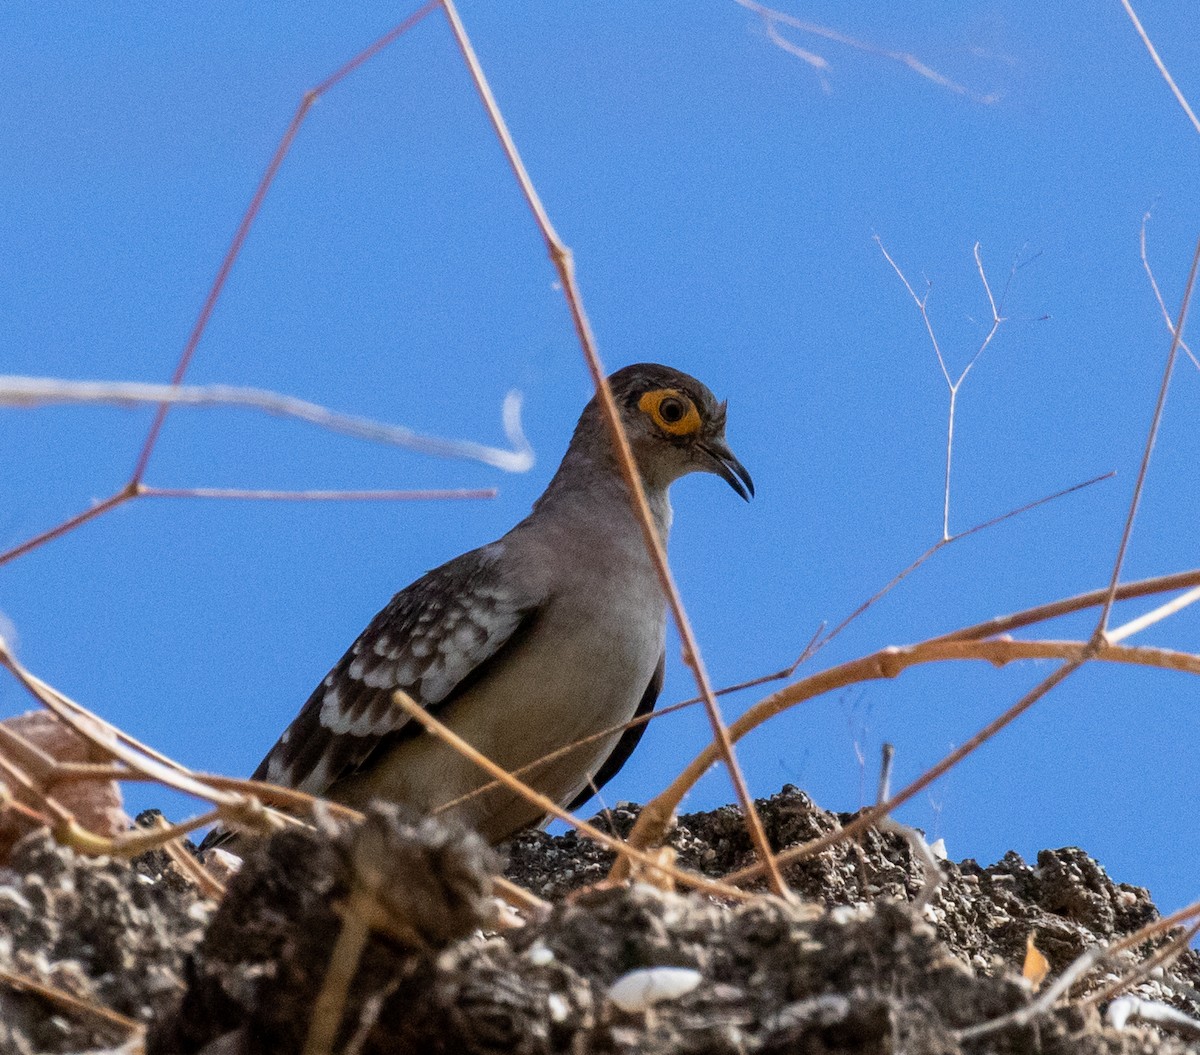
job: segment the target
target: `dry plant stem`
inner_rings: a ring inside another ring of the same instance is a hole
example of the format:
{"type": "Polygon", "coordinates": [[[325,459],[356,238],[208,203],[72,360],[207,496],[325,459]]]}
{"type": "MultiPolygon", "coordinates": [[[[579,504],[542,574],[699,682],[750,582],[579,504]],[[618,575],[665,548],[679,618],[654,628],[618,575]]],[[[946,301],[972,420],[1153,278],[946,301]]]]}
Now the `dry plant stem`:
{"type": "Polygon", "coordinates": [[[25,773],[42,785],[48,785],[54,774],[58,765],[54,757],[44,751],[32,741],[23,736],[4,723],[0,721],[0,757],[7,753],[19,765],[25,773]]]}
{"type": "Polygon", "coordinates": [[[452,0],[443,0],[442,6],[484,106],[543,237],[554,266],[559,275],[578,338],[594,382],[595,388],[643,536],[680,634],[685,662],[691,667],[750,834],[751,840],[766,866],[772,891],[782,897],[791,897],[781,874],[774,863],[771,848],[743,775],[739,767],[696,640],[675,583],[645,497],[642,482],[602,366],[575,277],[572,254],[553,227],[521,159],[452,0]]]}
{"type": "Polygon", "coordinates": [[[66,831],[55,831],[56,840],[84,853],[94,855],[100,854],[131,858],[152,849],[167,847],[172,842],[196,830],[221,820],[225,815],[225,811],[217,809],[176,824],[167,824],[160,828],[127,832],[113,837],[102,837],[81,828],[73,821],[66,831]]]}
{"type": "MultiPolygon", "coordinates": [[[[1146,229],[1151,214],[1148,210],[1143,216],[1140,232],[1140,255],[1142,264],[1169,332],[1175,334],[1175,326],[1167,307],[1148,259],[1146,240],[1146,229]]],[[[1200,361],[1180,336],[1180,346],[1189,357],[1195,366],[1200,370],[1200,361]]]]}
{"type": "Polygon", "coordinates": [[[53,378],[0,375],[0,406],[35,406],[53,404],[104,404],[128,406],[150,403],[165,407],[179,405],[198,407],[241,407],[310,423],[325,429],[369,441],[393,445],[433,456],[470,459],[509,471],[525,471],[533,464],[533,453],[520,427],[520,396],[511,392],[505,400],[503,419],[512,450],[421,434],[408,428],[341,413],[298,398],[266,390],[223,385],[189,386],[123,382],[69,381],[53,378]]]}
{"type": "MultiPolygon", "coordinates": [[[[999,665],[1021,659],[1060,659],[1077,666],[1083,662],[1092,643],[1075,641],[1022,642],[1005,638],[982,641],[942,638],[903,648],[891,647],[810,676],[773,694],[751,707],[730,725],[730,736],[736,740],[779,713],[809,699],[860,682],[892,678],[914,665],[950,660],[983,660],[999,665]]],[[[644,808],[628,839],[633,846],[641,846],[659,840],[666,824],[686,794],[720,756],[711,742],[676,778],[668,788],[644,808]]],[[[1200,674],[1200,656],[1166,650],[1103,644],[1094,654],[1099,659],[1200,674]]],[[[983,732],[988,736],[1007,724],[1030,704],[1017,704],[983,732]]],[[[951,757],[955,762],[979,744],[975,737],[951,757]]],[[[888,809],[894,809],[898,802],[892,799],[888,809]]],[[[918,786],[900,802],[920,790],[918,786]]]]}
{"type": "Polygon", "coordinates": [[[1200,587],[1195,587],[1144,614],[1129,621],[1117,628],[1106,633],[1107,640],[1112,643],[1117,643],[1175,614],[1194,603],[1200,600],[1200,587]]]}
{"type": "Polygon", "coordinates": [[[818,640],[808,651],[808,657],[823,648],[903,581],[944,547],[1060,498],[1114,477],[1116,472],[1110,471],[1031,502],[967,529],[948,538],[939,539],[915,560],[897,574],[877,592],[861,604],[826,635],[818,640]]]}
{"type": "MultiPolygon", "coordinates": [[[[0,664],[10,670],[26,689],[61,721],[79,735],[128,767],[150,779],[216,805],[218,809],[206,818],[175,826],[170,837],[218,818],[251,827],[277,827],[285,822],[280,816],[266,809],[256,798],[228,793],[206,785],[176,763],[162,761],[131,749],[118,738],[105,734],[110,727],[29,673],[12,655],[0,638],[0,664]]],[[[115,840],[98,837],[78,826],[69,813],[63,812],[57,832],[60,840],[88,853],[141,852],[130,848],[143,842],[150,843],[158,833],[141,833],[115,840]]],[[[43,796],[47,804],[53,801],[43,796]]]]}
{"type": "Polygon", "coordinates": [[[10,810],[19,814],[34,824],[49,828],[53,826],[52,819],[33,808],[13,798],[5,788],[0,788],[0,814],[10,810]]]}
{"type": "MultiPolygon", "coordinates": [[[[908,785],[882,805],[865,811],[843,828],[806,844],[780,853],[779,862],[786,863],[807,859],[837,843],[854,837],[918,794],[1023,713],[1083,664],[1086,660],[1086,652],[1094,646],[1088,644],[1083,657],[1064,664],[995,720],[908,785]]],[[[757,877],[760,873],[756,864],[726,876],[728,883],[739,883],[757,877]]]]}
{"type": "Polygon", "coordinates": [[[136,497],[137,491],[135,486],[127,485],[119,491],[105,499],[94,504],[82,512],[0,554],[0,566],[18,558],[31,551],[64,535],[132,498],[136,497]]]}
{"type": "Polygon", "coordinates": [[[919,75],[952,92],[969,98],[978,103],[991,104],[999,98],[996,94],[980,96],[927,66],[914,55],[883,48],[856,39],[821,25],[808,22],[751,0],[735,0],[738,4],[762,17],[777,44],[792,53],[800,53],[799,57],[822,70],[828,67],[828,63],[819,56],[814,56],[779,38],[772,28],[777,23],[874,55],[900,63],[919,75]]]}
{"type": "Polygon", "coordinates": [[[801,47],[783,36],[777,29],[776,21],[765,15],[761,17],[770,41],[786,52],[795,56],[813,67],[819,78],[823,90],[829,93],[832,89],[826,74],[830,67],[828,61],[822,56],[801,47]]]}
{"type": "MultiPolygon", "coordinates": [[[[100,717],[29,672],[25,670],[25,677],[42,693],[50,695],[63,707],[99,728],[118,741],[137,752],[153,759],[163,765],[190,776],[190,771],[167,756],[144,744],[100,717]]],[[[0,639],[0,653],[8,653],[4,644],[0,639]]]]}
{"type": "Polygon", "coordinates": [[[1027,1025],[1051,1010],[1054,1005],[1074,984],[1081,977],[1107,958],[1108,951],[1102,948],[1089,949],[1069,965],[1058,978],[1027,1005],[1005,1015],[980,1024],[957,1031],[956,1036],[960,1041],[975,1039],[1013,1026],[1020,1027],[1027,1025]]]}
{"type": "MultiPolygon", "coordinates": [[[[329,800],[324,800],[297,790],[260,781],[199,772],[186,771],[204,785],[222,791],[244,792],[255,797],[268,806],[277,806],[312,813],[320,802],[320,807],[339,819],[355,822],[362,820],[362,815],[351,808],[329,800]]],[[[109,780],[127,782],[160,782],[157,777],[132,770],[125,766],[96,763],[70,763],[56,762],[48,778],[48,786],[94,780],[109,780]]],[[[282,820],[300,821],[285,814],[280,814],[282,820]]]]}
{"type": "MultiPolygon", "coordinates": [[[[172,838],[161,845],[176,867],[196,885],[207,898],[218,900],[224,896],[225,887],[209,873],[191,853],[189,853],[178,838],[172,838]]],[[[166,831],[170,826],[161,815],[154,818],[156,828],[161,832],[166,831]]]]}
{"type": "Polygon", "coordinates": [[[1196,131],[1200,134],[1200,122],[1164,64],[1134,10],[1128,0],[1121,0],[1122,5],[1146,48],[1153,62],[1166,82],[1180,106],[1184,111],[1196,131]]]}
{"type": "Polygon", "coordinates": [[[514,792],[546,813],[559,819],[622,857],[636,861],[654,872],[665,872],[681,883],[716,896],[745,900],[747,896],[744,892],[722,883],[663,863],[652,855],[634,849],[618,838],[598,829],[561,808],[556,802],[520,781],[456,734],[403,692],[397,690],[393,695],[393,702],[428,732],[444,742],[514,792]]]}
{"type": "MultiPolygon", "coordinates": [[[[1057,618],[1103,604],[1109,596],[1109,586],[1009,615],[998,617],[930,639],[925,643],[930,644],[953,641],[983,639],[1057,618]]],[[[1200,568],[1127,583],[1118,587],[1116,600],[1120,601],[1194,587],[1200,584],[1200,568]]]]}
{"type": "Polygon", "coordinates": [[[1079,979],[1096,966],[1164,931],[1200,915],[1200,902],[1196,902],[1176,912],[1141,928],[1133,934],[1106,947],[1098,947],[1087,950],[1068,966],[1059,978],[1028,1005],[1006,1015],[959,1032],[959,1039],[970,1039],[989,1034],[1012,1025],[1025,1025],[1047,1012],[1079,979]]]}
{"type": "Polygon", "coordinates": [[[1108,950],[1111,956],[1135,947],[1150,938],[1158,934],[1200,917],[1200,901],[1195,901],[1171,914],[1147,924],[1132,934],[1114,943],[1108,950]]]}
{"type": "MultiPolygon", "coordinates": [[[[330,814],[349,821],[362,821],[362,815],[353,809],[288,788],[257,781],[192,772],[125,735],[41,681],[20,666],[0,638],[0,665],[6,666],[43,704],[47,695],[60,706],[113,734],[113,738],[134,746],[158,763],[150,770],[140,769],[127,759],[124,766],[53,762],[53,769],[45,773],[50,782],[89,779],[114,779],[163,783],[210,801],[221,798],[224,791],[245,792],[254,797],[248,800],[239,795],[224,802],[223,807],[201,818],[144,835],[142,850],[218,819],[226,819],[232,801],[235,817],[244,812],[245,803],[263,800],[312,812],[319,805],[330,814]],[[186,777],[195,790],[164,779],[161,770],[186,777]]],[[[78,844],[82,835],[94,852],[111,852],[113,845],[79,829],[71,815],[43,792],[18,768],[10,777],[23,786],[29,785],[32,795],[46,804],[53,816],[44,816],[13,800],[3,805],[17,809],[49,827],[62,826],[78,844]]],[[[546,910],[547,903],[501,877],[493,878],[497,893],[515,907],[534,912],[546,910]]],[[[103,737],[95,737],[85,724],[82,729],[72,726],[105,751],[114,752],[111,743],[103,737]]],[[[20,742],[43,769],[49,756],[18,736],[20,742]]],[[[271,814],[281,823],[302,823],[288,814],[271,814]]],[[[0,771],[12,766],[0,755],[0,771]]],[[[60,720],[66,720],[51,707],[60,720]]],[[[123,846],[133,845],[127,839],[123,846]]]]}
{"type": "Polygon", "coordinates": [[[117,1012],[90,1001],[81,999],[61,989],[28,977],[0,968],[0,981],[16,989],[33,993],[81,1017],[96,1018],[133,1034],[141,1034],[145,1029],[140,1023],[117,1012]]]}
{"type": "Polygon", "coordinates": [[[58,693],[49,691],[40,680],[33,677],[12,655],[4,643],[0,640],[0,664],[7,668],[27,690],[56,716],[78,734],[127,765],[155,780],[191,795],[235,810],[245,805],[245,800],[240,796],[229,795],[203,785],[181,768],[175,768],[148,757],[142,757],[115,740],[110,740],[98,734],[95,722],[89,718],[83,718],[72,709],[64,706],[58,693]]]}
{"type": "Polygon", "coordinates": [[[1120,576],[1145,482],[1154,445],[1160,425],[1191,297],[1200,260],[1200,239],[1198,239],[1191,264],[1170,346],[1150,427],[1147,434],[1145,447],[1114,566],[1110,585],[1095,632],[1096,641],[1102,639],[1107,629],[1109,616],[1116,597],[1120,576]]]}
{"type": "Polygon", "coordinates": [[[1200,932],[1200,922],[1182,931],[1176,938],[1130,972],[1104,988],[1079,999],[1078,1006],[1086,1006],[1104,1002],[1145,979],[1154,970],[1165,965],[1177,957],[1190,946],[1191,942],[1200,932]]]}
{"type": "MultiPolygon", "coordinates": [[[[921,889],[911,903],[911,910],[919,912],[932,901],[942,883],[942,873],[940,864],[921,833],[885,814],[876,822],[879,829],[901,835],[907,842],[914,857],[921,861],[924,880],[921,889]]],[[[882,807],[890,797],[890,784],[895,752],[894,744],[883,743],[881,765],[877,791],[877,806],[882,807]]]]}
{"type": "Polygon", "coordinates": [[[318,995],[313,1007],[308,1033],[302,1055],[331,1055],[342,1021],[346,1000],[369,936],[370,930],[367,920],[370,897],[363,891],[356,889],[351,893],[342,913],[343,921],[318,995]]]}
{"type": "Polygon", "coordinates": [[[66,832],[75,822],[73,815],[38,786],[38,782],[12,761],[0,755],[0,772],[9,788],[10,793],[15,793],[33,801],[40,808],[36,812],[44,812],[50,819],[50,826],[57,832],[66,832]]]}

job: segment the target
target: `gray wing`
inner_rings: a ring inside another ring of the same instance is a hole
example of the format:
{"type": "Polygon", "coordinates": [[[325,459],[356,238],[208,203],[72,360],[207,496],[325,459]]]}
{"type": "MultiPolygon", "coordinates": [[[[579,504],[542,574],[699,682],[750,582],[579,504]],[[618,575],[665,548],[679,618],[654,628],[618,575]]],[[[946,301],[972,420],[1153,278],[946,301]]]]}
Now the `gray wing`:
{"type": "Polygon", "coordinates": [[[398,688],[432,711],[477,677],[492,658],[528,626],[536,611],[536,603],[519,597],[499,576],[495,567],[504,544],[500,542],[469,552],[424,575],[392,598],[320,684],[255,772],[253,778],[298,789],[314,795],[324,795],[336,781],[360,769],[380,746],[420,730],[391,700],[398,688]]]}
{"type": "MultiPolygon", "coordinates": [[[[580,808],[620,771],[637,746],[645,732],[648,722],[643,721],[626,729],[608,756],[584,789],[568,804],[567,809],[573,812],[580,808]]],[[[656,669],[633,716],[639,718],[651,714],[663,687],[665,673],[665,651],[660,656],[656,669]]]]}

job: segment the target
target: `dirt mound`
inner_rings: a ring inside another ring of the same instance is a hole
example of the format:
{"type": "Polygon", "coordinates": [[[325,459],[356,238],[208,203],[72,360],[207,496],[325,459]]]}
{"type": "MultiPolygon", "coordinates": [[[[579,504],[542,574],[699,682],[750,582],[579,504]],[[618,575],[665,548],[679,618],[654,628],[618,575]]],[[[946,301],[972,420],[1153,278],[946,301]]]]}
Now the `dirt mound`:
{"type": "MultiPolygon", "coordinates": [[[[1027,1004],[1032,996],[1019,971],[1031,931],[1056,974],[1085,949],[1132,932],[1158,915],[1145,890],[1111,882],[1101,867],[1076,848],[1043,852],[1033,867],[1011,854],[990,867],[942,862],[943,883],[923,910],[911,906],[927,882],[904,836],[870,831],[859,844],[840,845],[789,870],[787,878],[803,900],[793,905],[765,896],[734,906],[641,884],[608,890],[582,890],[605,876],[610,856],[582,839],[529,833],[509,846],[508,877],[555,904],[543,917],[495,934],[489,890],[494,858],[474,837],[381,810],[359,829],[335,835],[296,829],[281,833],[249,857],[219,906],[206,901],[152,857],[134,866],[78,858],[39,835],[26,838],[0,880],[0,966],[46,980],[149,1024],[148,1052],[289,1053],[303,1050],[317,1007],[340,1009],[332,1050],[372,1053],[854,1053],[913,1052],[1175,1053],[1189,1048],[1150,1027],[1107,1028],[1099,1006],[1072,1004],[1027,1024],[972,1038],[962,1032],[1027,1004]]],[[[117,1028],[49,1005],[43,997],[0,987],[0,1052],[66,1052],[112,1044],[121,1038],[117,1028]]],[[[683,864],[717,877],[751,861],[750,850],[736,809],[682,816],[671,840],[683,864]]],[[[774,843],[795,844],[845,823],[791,787],[759,805],[774,843]]],[[[1190,951],[1135,992],[1195,1016],[1200,1012],[1200,958],[1190,951]]],[[[627,831],[637,810],[625,804],[600,821],[627,831]]],[[[1074,995],[1101,988],[1116,975],[1097,970],[1074,995]]]]}

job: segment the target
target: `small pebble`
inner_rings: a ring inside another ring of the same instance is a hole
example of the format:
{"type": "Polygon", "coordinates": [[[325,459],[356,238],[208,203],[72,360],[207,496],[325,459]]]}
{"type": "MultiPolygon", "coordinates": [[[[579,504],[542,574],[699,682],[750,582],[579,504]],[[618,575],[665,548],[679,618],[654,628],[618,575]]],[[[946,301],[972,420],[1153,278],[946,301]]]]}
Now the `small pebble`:
{"type": "Polygon", "coordinates": [[[632,1013],[646,1010],[659,1002],[675,999],[692,991],[698,987],[703,977],[700,972],[692,968],[672,967],[653,967],[631,971],[617,979],[609,989],[608,998],[621,1010],[632,1013]]]}

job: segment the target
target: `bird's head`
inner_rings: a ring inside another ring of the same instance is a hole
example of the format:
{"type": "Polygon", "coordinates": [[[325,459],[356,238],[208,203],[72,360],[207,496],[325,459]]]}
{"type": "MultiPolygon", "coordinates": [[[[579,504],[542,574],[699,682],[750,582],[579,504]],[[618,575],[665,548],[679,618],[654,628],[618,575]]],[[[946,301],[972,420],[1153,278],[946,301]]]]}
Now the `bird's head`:
{"type": "MultiPolygon", "coordinates": [[[[718,401],[704,384],[683,372],[657,364],[638,364],[619,369],[608,380],[641,475],[648,486],[665,488],[675,480],[691,472],[708,472],[721,476],[746,501],[755,493],[752,478],[730,449],[725,437],[727,403],[718,401]]],[[[588,410],[596,410],[594,399],[588,410]]]]}

